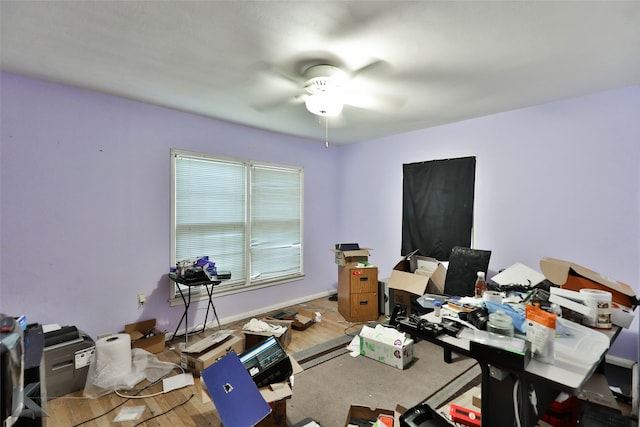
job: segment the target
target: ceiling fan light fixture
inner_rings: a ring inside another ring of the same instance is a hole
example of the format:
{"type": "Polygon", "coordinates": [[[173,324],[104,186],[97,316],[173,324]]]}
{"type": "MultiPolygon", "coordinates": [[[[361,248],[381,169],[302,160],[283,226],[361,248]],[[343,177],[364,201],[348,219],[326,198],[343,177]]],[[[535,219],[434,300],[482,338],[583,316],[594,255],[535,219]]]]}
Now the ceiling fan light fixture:
{"type": "Polygon", "coordinates": [[[308,95],[305,101],[305,105],[309,112],[319,116],[330,117],[338,116],[342,112],[343,104],[339,97],[326,92],[308,95]]]}

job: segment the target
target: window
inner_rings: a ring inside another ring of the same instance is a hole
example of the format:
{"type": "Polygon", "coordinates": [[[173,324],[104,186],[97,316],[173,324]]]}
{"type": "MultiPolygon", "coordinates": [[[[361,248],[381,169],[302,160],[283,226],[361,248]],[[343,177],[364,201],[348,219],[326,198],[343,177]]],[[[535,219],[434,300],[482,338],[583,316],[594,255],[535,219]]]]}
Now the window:
{"type": "MultiPolygon", "coordinates": [[[[302,255],[302,230],[303,168],[224,158],[172,149],[171,154],[172,187],[171,196],[172,211],[171,224],[172,266],[178,261],[207,255],[219,270],[231,271],[231,279],[214,287],[213,292],[217,294],[229,294],[297,279],[303,276],[302,255]]],[[[181,303],[176,283],[172,283],[172,303],[181,303]]],[[[205,296],[205,289],[192,289],[192,298],[198,292],[205,296]]]]}

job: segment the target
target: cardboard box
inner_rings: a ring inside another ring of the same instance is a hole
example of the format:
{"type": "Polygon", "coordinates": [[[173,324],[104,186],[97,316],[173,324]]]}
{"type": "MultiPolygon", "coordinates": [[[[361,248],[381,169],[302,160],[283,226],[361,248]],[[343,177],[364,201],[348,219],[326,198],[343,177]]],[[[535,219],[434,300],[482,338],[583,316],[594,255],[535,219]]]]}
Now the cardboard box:
{"type": "MultiPolygon", "coordinates": [[[[260,388],[259,389],[261,395],[271,408],[271,413],[257,424],[256,427],[287,427],[286,412],[286,400],[292,397],[293,392],[289,384],[283,382],[274,384],[260,388]]],[[[213,409],[217,411],[203,381],[200,381],[198,386],[201,390],[201,399],[203,403],[212,404],[213,409]]]]}
{"type": "Polygon", "coordinates": [[[361,248],[357,250],[349,250],[345,251],[337,249],[331,249],[335,256],[335,263],[339,266],[344,266],[355,263],[360,262],[368,262],[368,258],[370,255],[370,248],[361,248]]]}
{"type": "MultiPolygon", "coordinates": [[[[292,398],[293,392],[290,385],[285,382],[272,384],[258,389],[261,395],[271,408],[271,413],[256,425],[258,427],[287,427],[286,412],[286,399],[292,398]]],[[[217,411],[204,382],[200,379],[195,383],[196,390],[200,389],[200,394],[202,403],[213,405],[213,409],[217,411]]]]}
{"type": "Polygon", "coordinates": [[[358,405],[351,405],[345,422],[345,427],[349,427],[349,420],[356,419],[374,422],[376,421],[379,415],[386,415],[391,417],[395,417],[395,414],[393,410],[384,409],[376,408],[371,408],[366,406],[358,405]]]}
{"type": "Polygon", "coordinates": [[[395,330],[378,325],[375,329],[367,326],[363,327],[360,333],[360,354],[366,357],[373,359],[402,370],[410,364],[413,360],[414,352],[413,350],[414,342],[411,338],[407,338],[402,334],[395,330]]]}
{"type": "Polygon", "coordinates": [[[402,268],[412,268],[410,262],[402,262],[398,263],[392,272],[387,285],[390,289],[393,289],[393,298],[391,302],[392,307],[399,305],[403,306],[407,311],[407,315],[411,315],[411,305],[413,300],[427,293],[438,294],[443,294],[446,275],[446,269],[443,264],[432,258],[421,257],[430,264],[421,265],[415,264],[418,268],[414,271],[401,271],[402,268]],[[424,267],[428,265],[431,267],[424,267]]]}
{"type": "Polygon", "coordinates": [[[153,353],[162,353],[165,349],[165,334],[157,329],[156,328],[156,318],[144,321],[138,322],[125,325],[124,332],[130,335],[132,348],[140,348],[153,353]]]}
{"type": "Polygon", "coordinates": [[[305,330],[311,326],[315,323],[315,313],[309,310],[300,310],[297,312],[280,312],[273,315],[267,318],[269,320],[273,319],[276,320],[291,320],[292,324],[291,325],[292,329],[301,331],[305,330]]]}
{"type": "Polygon", "coordinates": [[[256,427],[287,427],[286,408],[286,400],[282,399],[274,402],[270,402],[269,404],[271,408],[271,413],[265,418],[256,425],[256,427]]]}
{"type": "Polygon", "coordinates": [[[235,351],[237,354],[241,354],[244,350],[244,338],[241,333],[235,332],[223,341],[198,353],[188,353],[182,352],[180,355],[180,363],[182,368],[192,373],[196,376],[200,376],[200,372],[212,364],[217,360],[231,351],[235,351]]]}
{"type": "MultiPolygon", "coordinates": [[[[271,406],[272,412],[265,418],[257,424],[257,427],[287,427],[286,410],[286,399],[291,398],[293,394],[292,385],[288,382],[283,382],[275,383],[259,388],[260,393],[266,402],[271,406]]],[[[207,390],[206,385],[199,377],[194,383],[195,390],[199,392],[202,403],[212,403],[215,410],[215,406],[207,390]]],[[[296,375],[304,370],[293,357],[289,356],[292,367],[292,375],[296,375]]]]}
{"type": "Polygon", "coordinates": [[[315,313],[307,310],[300,310],[296,315],[293,320],[292,327],[293,329],[302,331],[307,329],[315,323],[315,313]]]}
{"type": "Polygon", "coordinates": [[[587,382],[578,396],[578,400],[613,410],[619,410],[619,405],[609,386],[607,379],[604,374],[596,373],[595,372],[587,382]]]}
{"type": "Polygon", "coordinates": [[[629,285],[612,279],[594,271],[571,262],[548,257],[543,257],[540,262],[541,271],[544,273],[545,277],[553,283],[567,289],[578,291],[584,288],[598,289],[612,292],[612,301],[626,307],[635,307],[638,303],[635,293],[629,285]]]}
{"type": "Polygon", "coordinates": [[[287,348],[291,341],[291,328],[293,321],[291,320],[280,320],[267,318],[263,318],[262,321],[272,325],[278,325],[286,327],[285,331],[279,333],[267,332],[251,331],[243,330],[245,338],[245,348],[249,349],[265,340],[271,336],[275,336],[281,344],[283,348],[287,348]]]}
{"type": "Polygon", "coordinates": [[[390,288],[402,290],[421,296],[427,293],[442,294],[444,291],[444,285],[446,277],[446,267],[440,262],[433,258],[427,257],[423,257],[410,254],[401,260],[393,269],[389,284],[390,288]]]}

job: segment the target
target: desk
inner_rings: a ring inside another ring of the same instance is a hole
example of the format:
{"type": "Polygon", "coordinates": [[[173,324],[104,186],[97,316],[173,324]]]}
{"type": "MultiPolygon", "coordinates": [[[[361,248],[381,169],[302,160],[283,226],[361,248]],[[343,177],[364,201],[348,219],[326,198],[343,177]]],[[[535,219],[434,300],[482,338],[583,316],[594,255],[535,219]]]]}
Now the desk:
{"type": "MultiPolygon", "coordinates": [[[[401,320],[392,319],[392,324],[396,324],[397,329],[440,346],[449,351],[476,359],[481,369],[482,421],[483,426],[514,426],[516,417],[514,406],[514,387],[517,383],[519,394],[519,420],[522,427],[533,427],[561,391],[573,395],[578,394],[591,376],[604,360],[606,350],[602,352],[594,363],[579,366],[560,360],[553,364],[545,364],[533,358],[522,372],[504,368],[494,361],[492,365],[512,374],[501,380],[495,378],[491,375],[489,362],[473,355],[470,350],[470,340],[444,335],[436,337],[422,332],[409,322],[401,320]],[[535,407],[529,403],[529,392],[534,390],[538,401],[535,407]]],[[[606,333],[611,342],[619,332],[619,328],[615,327],[606,333]]]]}
{"type": "Polygon", "coordinates": [[[213,301],[212,293],[214,286],[220,284],[222,280],[206,281],[199,281],[193,282],[185,280],[179,276],[171,279],[178,284],[177,288],[184,303],[184,311],[174,333],[173,337],[175,337],[183,321],[185,322],[185,348],[188,347],[188,310],[191,303],[191,288],[198,286],[205,286],[208,297],[207,309],[203,325],[202,332],[205,332],[206,324],[210,308],[212,308],[219,330],[221,327],[213,301]],[[187,297],[186,298],[180,285],[188,287],[187,297]]]}

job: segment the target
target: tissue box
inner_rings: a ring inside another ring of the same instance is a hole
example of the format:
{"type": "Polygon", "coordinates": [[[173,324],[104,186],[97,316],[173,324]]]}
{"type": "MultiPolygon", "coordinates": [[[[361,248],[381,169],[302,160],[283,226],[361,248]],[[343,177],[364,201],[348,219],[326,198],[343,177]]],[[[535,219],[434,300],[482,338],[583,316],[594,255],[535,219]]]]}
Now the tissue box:
{"type": "Polygon", "coordinates": [[[362,355],[395,367],[399,369],[403,369],[412,362],[414,353],[413,350],[414,341],[410,338],[406,338],[405,334],[391,328],[387,328],[379,325],[374,328],[364,326],[360,334],[360,354],[362,355]]]}

